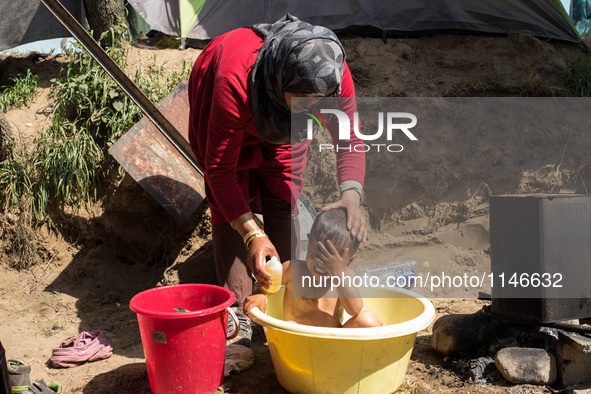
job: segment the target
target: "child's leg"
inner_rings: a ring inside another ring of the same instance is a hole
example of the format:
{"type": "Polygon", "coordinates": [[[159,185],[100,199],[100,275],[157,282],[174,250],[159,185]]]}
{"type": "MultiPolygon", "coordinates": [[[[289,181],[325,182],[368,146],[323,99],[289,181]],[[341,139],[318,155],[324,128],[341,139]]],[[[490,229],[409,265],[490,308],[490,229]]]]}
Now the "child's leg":
{"type": "Polygon", "coordinates": [[[376,327],[380,327],[384,325],[380,317],[375,313],[371,311],[363,311],[356,316],[351,317],[342,327],[345,328],[355,328],[376,327]]]}
{"type": "Polygon", "coordinates": [[[319,310],[315,312],[314,311],[306,313],[305,315],[288,319],[288,321],[295,322],[299,324],[320,327],[325,327],[340,328],[341,324],[337,318],[328,313],[319,310]]]}

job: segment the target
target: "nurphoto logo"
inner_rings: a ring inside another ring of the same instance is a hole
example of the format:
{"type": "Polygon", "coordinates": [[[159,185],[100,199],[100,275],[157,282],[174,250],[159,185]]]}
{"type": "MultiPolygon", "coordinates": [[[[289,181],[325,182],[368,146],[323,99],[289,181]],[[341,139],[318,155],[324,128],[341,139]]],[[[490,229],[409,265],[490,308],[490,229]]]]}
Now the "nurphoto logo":
{"type": "MultiPolygon", "coordinates": [[[[391,143],[396,132],[401,132],[411,141],[418,141],[417,137],[409,130],[418,124],[416,116],[411,113],[403,112],[378,112],[378,124],[377,131],[372,134],[364,134],[359,129],[359,116],[356,111],[353,115],[353,132],[356,137],[363,141],[372,141],[383,140],[384,134],[386,139],[390,143],[367,143],[343,146],[331,144],[320,144],[319,151],[328,150],[344,151],[344,150],[360,152],[377,151],[385,151],[395,153],[402,152],[404,148],[401,144],[391,143]]],[[[315,123],[321,130],[328,129],[328,124],[322,114],[329,114],[335,116],[339,126],[338,137],[339,141],[347,141],[351,139],[351,121],[346,113],[337,109],[320,109],[320,113],[312,110],[307,113],[310,117],[307,122],[307,139],[310,140],[313,138],[315,123]]]]}

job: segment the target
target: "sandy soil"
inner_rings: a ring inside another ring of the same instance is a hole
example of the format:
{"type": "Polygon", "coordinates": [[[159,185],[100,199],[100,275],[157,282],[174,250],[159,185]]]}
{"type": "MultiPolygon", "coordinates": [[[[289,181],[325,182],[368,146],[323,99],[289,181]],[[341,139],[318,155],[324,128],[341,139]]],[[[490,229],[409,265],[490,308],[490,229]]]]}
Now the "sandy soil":
{"type": "MultiPolygon", "coordinates": [[[[9,357],[23,360],[32,366],[32,377],[62,382],[65,393],[150,393],[136,317],[128,308],[129,299],[139,291],[167,283],[215,283],[208,211],[202,212],[181,228],[132,178],[115,169],[101,187],[99,202],[88,212],[71,215],[55,212],[58,225],[55,232],[42,228],[33,235],[41,241],[38,251],[43,261],[22,272],[9,267],[11,242],[4,234],[0,243],[0,337],[9,357]],[[111,358],[69,369],[54,369],[48,363],[52,348],[68,337],[83,331],[102,330],[115,350],[111,358]]],[[[457,136],[450,132],[439,135],[436,148],[412,152],[391,161],[391,172],[371,171],[386,164],[368,161],[367,191],[367,213],[371,224],[370,241],[361,247],[359,264],[407,259],[429,262],[432,272],[464,273],[468,270],[490,271],[488,212],[488,198],[491,194],[539,192],[588,192],[587,185],[591,185],[591,168],[583,147],[591,145],[590,137],[575,132],[566,143],[560,132],[542,143],[532,135],[509,130],[502,139],[457,136]],[[387,207],[369,204],[385,194],[391,202],[387,207]],[[522,145],[535,146],[535,154],[523,155],[522,145]]],[[[582,54],[581,48],[524,36],[500,37],[457,35],[440,35],[409,39],[389,39],[387,43],[371,38],[343,37],[349,64],[356,82],[357,94],[362,97],[517,96],[550,96],[564,94],[555,87],[570,62],[582,54]]],[[[431,327],[419,333],[401,392],[430,393],[550,392],[542,386],[514,386],[502,381],[491,385],[470,384],[441,366],[445,358],[430,348],[431,327]]],[[[41,128],[47,126],[52,102],[47,83],[68,60],[52,56],[42,59],[17,57],[5,59],[0,69],[17,73],[28,67],[40,75],[42,92],[31,107],[6,113],[25,146],[30,145],[41,128]]],[[[262,334],[255,332],[253,347],[257,361],[251,369],[226,379],[237,393],[281,393],[262,334]]],[[[326,155],[310,153],[305,192],[317,209],[336,197],[336,181],[330,174],[335,162],[326,155]]],[[[169,68],[179,68],[183,57],[190,65],[199,53],[196,49],[153,51],[131,48],[128,69],[166,61],[169,68]]],[[[452,313],[472,313],[488,302],[456,295],[452,298],[432,299],[439,316],[452,313]]],[[[1,218],[3,231],[16,226],[20,218],[8,215],[1,218]]]]}

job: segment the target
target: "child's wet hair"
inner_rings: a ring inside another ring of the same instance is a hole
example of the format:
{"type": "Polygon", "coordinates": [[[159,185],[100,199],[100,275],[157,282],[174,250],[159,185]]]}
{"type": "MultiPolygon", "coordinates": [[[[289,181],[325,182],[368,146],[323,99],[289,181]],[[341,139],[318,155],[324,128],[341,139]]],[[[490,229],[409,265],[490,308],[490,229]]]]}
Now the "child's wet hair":
{"type": "Polygon", "coordinates": [[[332,209],[328,211],[320,213],[316,218],[310,231],[310,235],[314,236],[317,241],[323,242],[330,240],[339,252],[342,253],[347,248],[349,248],[349,257],[352,257],[357,250],[361,242],[356,237],[352,237],[350,231],[346,228],[347,220],[347,214],[345,209],[337,209],[332,209]]]}

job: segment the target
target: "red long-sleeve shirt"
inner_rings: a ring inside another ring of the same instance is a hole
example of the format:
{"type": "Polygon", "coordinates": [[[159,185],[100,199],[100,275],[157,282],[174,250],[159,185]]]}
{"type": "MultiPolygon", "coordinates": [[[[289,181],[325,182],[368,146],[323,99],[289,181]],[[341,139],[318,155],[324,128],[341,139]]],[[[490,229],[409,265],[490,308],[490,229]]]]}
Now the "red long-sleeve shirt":
{"type": "MultiPolygon", "coordinates": [[[[277,145],[269,143],[260,138],[254,127],[249,82],[252,68],[264,40],[250,28],[241,28],[220,36],[211,41],[196,60],[189,81],[190,114],[189,119],[189,140],[198,163],[204,171],[207,197],[210,205],[213,224],[228,222],[251,210],[249,202],[257,193],[257,178],[263,181],[271,193],[294,205],[302,188],[301,174],[306,166],[306,152],[310,141],[293,145],[277,145]]],[[[337,175],[339,184],[346,180],[355,180],[363,185],[365,170],[365,157],[363,152],[341,150],[337,154],[337,175]]],[[[354,87],[349,68],[345,65],[340,97],[354,97],[354,87]]],[[[347,142],[337,140],[338,131],[333,126],[330,131],[334,141],[342,146],[347,143],[356,144],[363,143],[356,136],[347,142]]],[[[354,104],[344,112],[356,112],[354,104]]]]}

